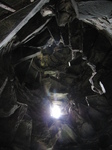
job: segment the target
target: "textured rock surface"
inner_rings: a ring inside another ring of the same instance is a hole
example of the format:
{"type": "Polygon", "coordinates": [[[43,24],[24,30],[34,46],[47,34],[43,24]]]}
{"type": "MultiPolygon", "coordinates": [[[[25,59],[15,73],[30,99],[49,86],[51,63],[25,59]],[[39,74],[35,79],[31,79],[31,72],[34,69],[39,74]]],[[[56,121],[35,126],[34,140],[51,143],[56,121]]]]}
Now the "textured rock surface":
{"type": "MultiPolygon", "coordinates": [[[[87,1],[61,0],[59,1],[51,1],[43,6],[37,14],[31,17],[30,22],[25,23],[23,28],[20,27],[19,31],[16,35],[8,45],[2,49],[5,53],[0,58],[0,150],[75,150],[112,150],[112,144],[112,82],[111,78],[112,74],[112,21],[111,17],[112,1],[87,1]],[[58,119],[51,118],[50,108],[53,104],[57,104],[61,108],[62,116],[58,119]]],[[[22,9],[25,11],[26,8],[22,9]]]]}

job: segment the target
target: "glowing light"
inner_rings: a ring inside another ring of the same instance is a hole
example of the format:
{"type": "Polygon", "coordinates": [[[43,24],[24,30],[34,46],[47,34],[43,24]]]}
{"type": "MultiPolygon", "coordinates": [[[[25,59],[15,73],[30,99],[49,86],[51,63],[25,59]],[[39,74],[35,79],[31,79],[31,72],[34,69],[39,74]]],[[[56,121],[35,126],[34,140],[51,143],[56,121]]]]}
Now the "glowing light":
{"type": "Polygon", "coordinates": [[[59,106],[54,104],[51,108],[51,116],[54,118],[59,119],[61,116],[61,110],[59,106]]]}

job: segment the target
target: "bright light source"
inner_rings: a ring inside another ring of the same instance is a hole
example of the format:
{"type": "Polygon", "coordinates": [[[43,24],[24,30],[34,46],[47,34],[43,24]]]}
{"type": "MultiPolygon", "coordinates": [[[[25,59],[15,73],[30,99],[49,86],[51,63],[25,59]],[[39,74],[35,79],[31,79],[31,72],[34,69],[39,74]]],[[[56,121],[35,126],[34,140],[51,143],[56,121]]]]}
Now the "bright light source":
{"type": "Polygon", "coordinates": [[[51,116],[54,118],[59,119],[61,116],[61,110],[59,106],[54,104],[51,108],[51,116]]]}

